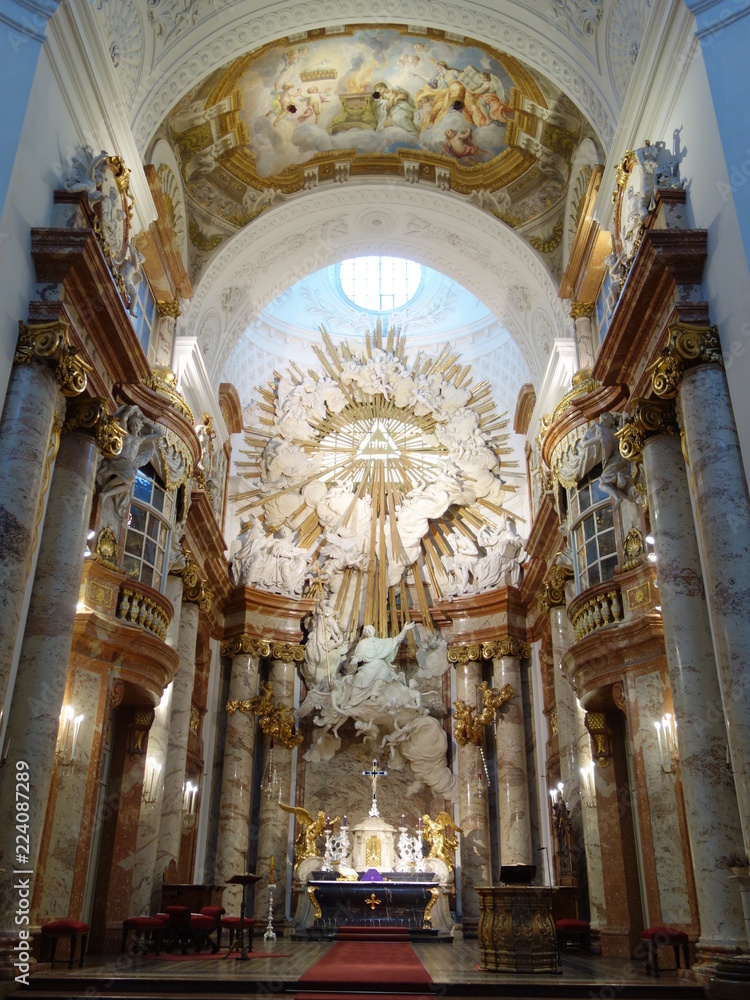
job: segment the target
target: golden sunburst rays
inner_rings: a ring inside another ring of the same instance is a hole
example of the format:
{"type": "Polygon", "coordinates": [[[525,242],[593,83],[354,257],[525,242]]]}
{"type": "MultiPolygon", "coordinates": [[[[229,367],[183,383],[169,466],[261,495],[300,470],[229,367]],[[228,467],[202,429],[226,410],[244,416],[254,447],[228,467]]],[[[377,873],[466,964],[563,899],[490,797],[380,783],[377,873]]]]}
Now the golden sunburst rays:
{"type": "Polygon", "coordinates": [[[516,462],[507,462],[509,415],[497,413],[488,381],[473,382],[470,368],[448,347],[433,358],[420,352],[411,365],[405,354],[405,338],[399,330],[378,325],[362,345],[334,344],[326,329],[321,329],[322,346],[313,348],[321,368],[304,373],[293,361],[284,375],[274,371],[272,381],[258,390],[254,424],[244,429],[245,448],[236,467],[245,487],[232,496],[238,515],[254,512],[271,533],[285,523],[296,531],[297,544],[308,550],[311,564],[320,560],[329,581],[329,592],[344,629],[352,635],[361,624],[373,624],[378,634],[397,631],[414,614],[432,628],[431,605],[443,597],[443,557],[454,553],[450,538],[456,531],[477,543],[478,529],[505,514],[516,517],[498,501],[498,494],[516,492],[504,479],[520,477],[516,462]],[[438,495],[452,475],[453,484],[462,484],[472,502],[430,505],[429,496],[438,495]],[[416,526],[401,519],[415,496],[423,503],[416,526]],[[480,450],[485,464],[473,465],[462,449],[480,450]],[[483,476],[484,494],[470,492],[476,476],[483,476]]]}

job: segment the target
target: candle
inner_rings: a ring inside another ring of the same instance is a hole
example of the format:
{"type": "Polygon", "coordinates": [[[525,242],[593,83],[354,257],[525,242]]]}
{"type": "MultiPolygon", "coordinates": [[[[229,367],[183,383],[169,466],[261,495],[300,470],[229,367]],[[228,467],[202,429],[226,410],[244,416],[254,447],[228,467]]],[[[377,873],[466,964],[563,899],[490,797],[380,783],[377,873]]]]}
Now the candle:
{"type": "Polygon", "coordinates": [[[401,828],[404,829],[405,827],[405,814],[402,814],[401,821],[401,828]]]}
{"type": "Polygon", "coordinates": [[[74,721],[73,738],[71,753],[71,758],[75,757],[81,724],[84,718],[84,714],[82,714],[75,717],[74,721]]]}
{"type": "Polygon", "coordinates": [[[343,827],[345,828],[347,825],[347,818],[346,814],[344,814],[343,819],[343,827]]]}
{"type": "Polygon", "coordinates": [[[328,815],[326,818],[326,830],[329,830],[330,826],[330,821],[328,815]]]}
{"type": "Polygon", "coordinates": [[[420,833],[422,830],[422,819],[421,816],[418,820],[418,829],[420,833]]]}
{"type": "Polygon", "coordinates": [[[270,884],[274,884],[274,856],[271,856],[270,861],[270,873],[269,880],[270,884]]]}

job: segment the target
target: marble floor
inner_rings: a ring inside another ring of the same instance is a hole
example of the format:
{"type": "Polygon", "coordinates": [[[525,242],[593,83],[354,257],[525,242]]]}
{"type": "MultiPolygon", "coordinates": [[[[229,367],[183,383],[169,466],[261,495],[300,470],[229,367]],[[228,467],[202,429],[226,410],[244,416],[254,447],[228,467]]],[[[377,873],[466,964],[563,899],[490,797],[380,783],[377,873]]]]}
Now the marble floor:
{"type": "MultiPolygon", "coordinates": [[[[279,940],[272,943],[257,942],[254,946],[254,958],[246,962],[238,962],[234,954],[215,960],[189,958],[176,962],[143,955],[89,956],[83,969],[68,969],[66,964],[41,974],[48,981],[52,978],[59,979],[63,988],[65,980],[86,980],[105,991],[107,981],[122,983],[130,979],[185,981],[240,981],[276,986],[275,993],[291,989],[302,974],[323,956],[332,945],[328,942],[303,942],[279,940]]],[[[552,989],[556,984],[582,987],[581,995],[605,998],[615,995],[606,988],[618,987],[622,995],[627,987],[664,987],[695,995],[695,983],[677,976],[674,970],[664,969],[659,980],[647,977],[642,964],[630,959],[604,959],[598,956],[564,955],[561,975],[544,974],[528,975],[483,972],[478,968],[480,957],[477,941],[464,941],[450,944],[413,942],[413,948],[437,986],[451,987],[450,994],[460,995],[460,985],[466,986],[468,994],[499,993],[498,986],[544,984],[552,989]]]]}

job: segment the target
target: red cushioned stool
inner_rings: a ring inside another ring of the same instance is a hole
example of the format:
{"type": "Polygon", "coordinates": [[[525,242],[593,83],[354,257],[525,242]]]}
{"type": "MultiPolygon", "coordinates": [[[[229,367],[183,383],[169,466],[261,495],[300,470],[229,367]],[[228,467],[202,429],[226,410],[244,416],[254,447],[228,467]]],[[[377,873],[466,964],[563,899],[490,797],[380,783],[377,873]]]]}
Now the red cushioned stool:
{"type": "Polygon", "coordinates": [[[165,928],[165,921],[158,917],[142,916],[129,917],[123,922],[121,951],[125,953],[128,933],[132,931],[134,935],[134,945],[135,951],[142,950],[147,951],[150,946],[154,947],[156,956],[160,954],[163,933],[165,928]],[[150,945],[145,943],[147,937],[150,937],[150,945]]]}
{"type": "MultiPolygon", "coordinates": [[[[233,946],[235,937],[239,935],[241,925],[239,916],[230,916],[221,918],[221,928],[227,928],[229,932],[229,949],[231,950],[233,946]]],[[[253,918],[244,918],[244,928],[251,931],[248,937],[247,951],[251,951],[253,935],[252,932],[255,922],[253,918]]]]}
{"type": "Polygon", "coordinates": [[[590,951],[590,923],[581,920],[569,918],[562,918],[555,921],[558,951],[560,955],[568,949],[568,943],[577,943],[582,953],[588,955],[590,951]]]}
{"type": "Polygon", "coordinates": [[[187,950],[191,941],[190,918],[191,914],[188,907],[179,905],[172,905],[165,908],[167,919],[167,928],[172,935],[165,949],[170,953],[176,945],[180,946],[183,954],[187,954],[187,950]]]}
{"type": "MultiPolygon", "coordinates": [[[[190,934],[190,942],[195,948],[196,953],[200,951],[205,943],[209,943],[210,939],[210,935],[217,927],[217,920],[213,917],[197,913],[191,913],[189,922],[190,934]]],[[[218,944],[211,941],[211,951],[215,954],[218,950],[218,944]]]]}
{"type": "Polygon", "coordinates": [[[214,919],[214,925],[207,939],[211,941],[213,948],[213,953],[216,953],[221,948],[221,926],[220,919],[225,913],[225,909],[221,906],[210,905],[201,907],[200,914],[214,919]],[[215,929],[216,933],[216,938],[215,943],[209,936],[215,929]]]}
{"type": "Polygon", "coordinates": [[[681,947],[686,969],[689,968],[689,943],[687,934],[681,930],[664,926],[655,926],[644,930],[641,934],[641,939],[648,942],[648,953],[645,968],[646,975],[651,975],[651,967],[652,963],[654,976],[659,977],[658,954],[658,947],[662,945],[672,945],[674,953],[676,969],[680,969],[680,949],[681,947]]]}
{"type": "Polygon", "coordinates": [[[65,937],[70,938],[70,951],[69,968],[73,967],[77,942],[80,935],[81,943],[79,967],[83,966],[88,941],[90,926],[86,923],[69,919],[62,919],[47,923],[41,927],[40,961],[46,961],[48,956],[52,968],[54,968],[56,946],[58,938],[65,937]]]}

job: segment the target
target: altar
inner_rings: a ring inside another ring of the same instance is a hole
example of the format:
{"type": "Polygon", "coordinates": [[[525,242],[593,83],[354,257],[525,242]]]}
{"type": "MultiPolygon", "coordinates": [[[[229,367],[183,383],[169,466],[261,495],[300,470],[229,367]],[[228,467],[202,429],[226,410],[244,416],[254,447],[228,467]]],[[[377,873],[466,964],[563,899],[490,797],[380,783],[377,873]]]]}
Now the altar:
{"type": "Polygon", "coordinates": [[[352,925],[395,926],[413,929],[432,929],[432,912],[440,896],[439,882],[433,873],[407,873],[387,872],[374,879],[355,881],[341,878],[329,872],[315,872],[308,878],[306,891],[314,912],[314,928],[329,929],[352,925]]]}

